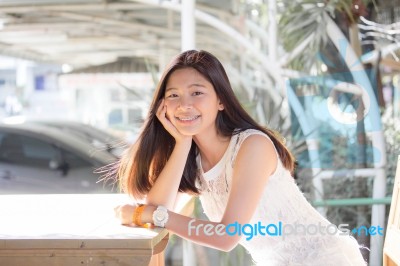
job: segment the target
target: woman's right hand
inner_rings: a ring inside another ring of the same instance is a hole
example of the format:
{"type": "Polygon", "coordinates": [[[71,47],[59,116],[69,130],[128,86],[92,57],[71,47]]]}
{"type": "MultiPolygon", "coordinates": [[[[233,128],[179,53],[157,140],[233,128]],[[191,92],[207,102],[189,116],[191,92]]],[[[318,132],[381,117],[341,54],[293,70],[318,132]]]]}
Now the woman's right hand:
{"type": "Polygon", "coordinates": [[[167,110],[167,106],[165,105],[165,101],[166,100],[162,99],[158,107],[156,115],[159,120],[166,130],[172,135],[175,140],[177,144],[184,143],[188,143],[186,144],[191,145],[192,141],[192,136],[182,135],[179,131],[172,123],[169,119],[166,114],[167,110]]]}
{"type": "Polygon", "coordinates": [[[120,220],[121,224],[128,225],[126,224],[131,224],[134,222],[133,219],[133,214],[137,206],[129,204],[125,204],[123,205],[119,205],[114,208],[115,216],[116,218],[120,220]]]}

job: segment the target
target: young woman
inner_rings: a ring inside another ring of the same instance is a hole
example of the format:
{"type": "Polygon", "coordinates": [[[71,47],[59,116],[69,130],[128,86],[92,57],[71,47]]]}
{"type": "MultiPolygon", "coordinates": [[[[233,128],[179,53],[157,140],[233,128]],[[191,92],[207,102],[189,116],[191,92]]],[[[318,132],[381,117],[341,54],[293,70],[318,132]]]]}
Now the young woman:
{"type": "Polygon", "coordinates": [[[199,244],[228,252],[238,244],[244,245],[258,265],[365,265],[356,240],[340,232],[323,217],[308,203],[291,176],[294,162],[292,155],[274,132],[259,125],[246,113],[235,96],[225,71],[218,59],[208,52],[191,50],[182,53],[174,58],[162,76],[155,94],[145,126],[138,140],[120,162],[118,173],[123,190],[136,199],[142,199],[145,205],[122,205],[115,208],[116,215],[122,223],[142,225],[148,223],[163,227],[184,238],[199,244]],[[198,195],[209,221],[195,219],[173,212],[181,194],[198,195]]]}

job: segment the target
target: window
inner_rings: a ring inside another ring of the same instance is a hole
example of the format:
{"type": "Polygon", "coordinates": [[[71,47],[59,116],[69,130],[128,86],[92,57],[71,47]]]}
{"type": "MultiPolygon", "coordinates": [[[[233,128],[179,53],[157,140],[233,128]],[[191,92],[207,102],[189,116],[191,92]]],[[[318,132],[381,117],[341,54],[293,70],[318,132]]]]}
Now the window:
{"type": "Polygon", "coordinates": [[[22,161],[24,156],[21,140],[21,136],[14,134],[12,134],[2,133],[1,141],[0,146],[0,161],[11,163],[21,163],[21,159],[22,161]]]}
{"type": "Polygon", "coordinates": [[[49,168],[49,162],[53,159],[60,158],[60,152],[55,148],[51,145],[40,140],[33,138],[17,134],[7,134],[3,137],[1,145],[0,152],[2,154],[1,158],[8,162],[21,165],[28,166],[32,166],[40,168],[49,168]]]}
{"type": "Polygon", "coordinates": [[[65,162],[66,162],[70,169],[73,169],[85,167],[91,167],[92,165],[92,164],[78,156],[78,155],[72,153],[68,151],[63,150],[62,153],[63,158],[65,162]]]}
{"type": "Polygon", "coordinates": [[[60,149],[51,144],[41,140],[34,138],[17,134],[0,134],[0,161],[21,165],[39,168],[49,168],[49,164],[51,160],[63,161],[68,164],[69,169],[72,169],[91,166],[90,162],[87,161],[72,152],[60,149]]]}
{"type": "Polygon", "coordinates": [[[35,162],[41,167],[48,167],[50,161],[54,159],[60,158],[60,154],[59,150],[57,150],[51,145],[40,140],[34,138],[26,137],[22,137],[23,152],[25,157],[27,159],[27,164],[29,164],[28,162],[35,162]]]}

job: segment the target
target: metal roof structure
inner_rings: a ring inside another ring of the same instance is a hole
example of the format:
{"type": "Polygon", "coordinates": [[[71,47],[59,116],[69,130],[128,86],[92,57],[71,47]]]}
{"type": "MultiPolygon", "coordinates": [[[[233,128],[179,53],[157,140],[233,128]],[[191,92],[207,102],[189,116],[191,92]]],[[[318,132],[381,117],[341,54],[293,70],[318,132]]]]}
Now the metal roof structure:
{"type": "MultiPolygon", "coordinates": [[[[164,67],[171,57],[182,50],[182,4],[192,1],[168,0],[0,0],[0,54],[38,61],[70,65],[75,69],[91,67],[117,61],[121,58],[134,60],[138,58],[138,64],[142,64],[144,58],[148,63],[164,67]]],[[[244,60],[250,67],[256,60],[276,80],[275,68],[262,55],[270,55],[273,62],[286,56],[278,49],[271,47],[274,42],[274,33],[269,34],[268,21],[262,25],[252,22],[248,15],[254,11],[252,5],[263,1],[217,0],[196,0],[193,16],[196,21],[195,30],[195,47],[210,51],[222,60],[234,65],[234,69],[239,69],[244,60]],[[247,58],[237,59],[244,55],[251,55],[247,58]]],[[[395,0],[385,0],[379,2],[379,14],[376,20],[381,23],[391,23],[399,18],[400,8],[395,5],[395,0]]],[[[279,9],[280,1],[275,1],[279,9]]]]}
{"type": "MultiPolygon", "coordinates": [[[[150,62],[163,65],[170,57],[181,50],[181,16],[178,1],[134,1],[112,0],[2,0],[0,4],[0,54],[20,57],[32,60],[59,63],[67,63],[76,68],[80,68],[112,62],[121,57],[137,58],[144,58],[150,62]]],[[[196,45],[202,49],[208,50],[223,58],[231,51],[238,51],[238,47],[216,28],[200,20],[196,20],[196,45]]],[[[236,15],[240,0],[196,0],[196,9],[201,10],[226,22],[234,24],[236,28],[240,26],[241,18],[236,15]]]]}

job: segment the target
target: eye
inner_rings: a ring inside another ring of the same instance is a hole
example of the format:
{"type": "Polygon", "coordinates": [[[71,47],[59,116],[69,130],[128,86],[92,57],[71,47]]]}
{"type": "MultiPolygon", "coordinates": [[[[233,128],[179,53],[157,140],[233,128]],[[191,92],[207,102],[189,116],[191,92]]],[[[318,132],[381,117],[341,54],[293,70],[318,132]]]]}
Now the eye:
{"type": "Polygon", "coordinates": [[[179,97],[177,96],[179,95],[175,94],[171,93],[173,94],[166,95],[166,98],[172,98],[179,97]]]}
{"type": "Polygon", "coordinates": [[[197,91],[198,92],[195,92],[192,94],[196,96],[204,94],[203,92],[197,91]]]}

